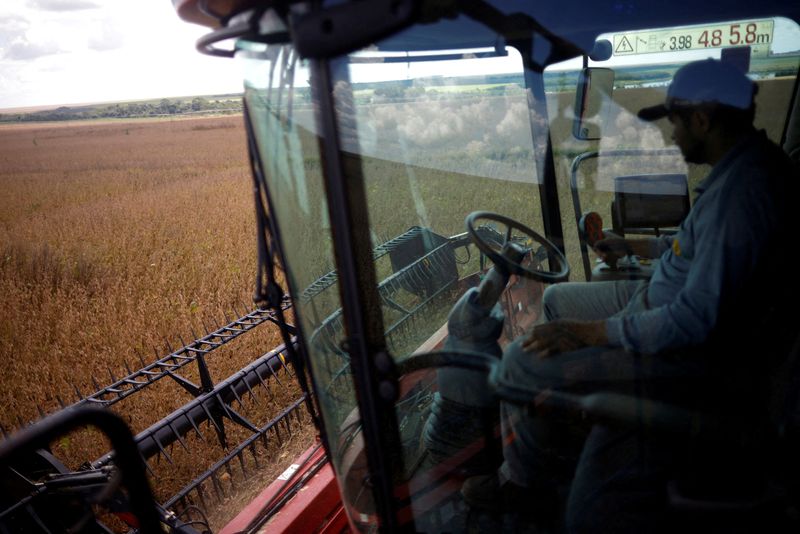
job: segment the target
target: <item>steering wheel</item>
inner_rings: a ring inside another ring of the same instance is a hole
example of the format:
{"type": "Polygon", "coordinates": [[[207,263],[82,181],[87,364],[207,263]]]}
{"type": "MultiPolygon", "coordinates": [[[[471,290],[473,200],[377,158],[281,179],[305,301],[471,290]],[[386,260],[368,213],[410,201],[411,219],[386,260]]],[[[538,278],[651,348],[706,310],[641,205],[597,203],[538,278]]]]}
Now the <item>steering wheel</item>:
{"type": "Polygon", "coordinates": [[[547,283],[554,283],[566,280],[569,274],[570,268],[564,253],[550,241],[530,228],[515,220],[492,212],[477,211],[469,214],[465,221],[467,231],[471,239],[478,249],[491,259],[494,264],[513,274],[547,283]],[[555,259],[560,267],[560,271],[545,271],[535,270],[510,259],[503,251],[509,246],[515,245],[513,234],[514,229],[518,231],[530,240],[542,244],[551,260],[555,259]],[[507,227],[503,242],[493,245],[479,234],[479,226],[475,223],[479,220],[483,220],[499,223],[507,227]]]}

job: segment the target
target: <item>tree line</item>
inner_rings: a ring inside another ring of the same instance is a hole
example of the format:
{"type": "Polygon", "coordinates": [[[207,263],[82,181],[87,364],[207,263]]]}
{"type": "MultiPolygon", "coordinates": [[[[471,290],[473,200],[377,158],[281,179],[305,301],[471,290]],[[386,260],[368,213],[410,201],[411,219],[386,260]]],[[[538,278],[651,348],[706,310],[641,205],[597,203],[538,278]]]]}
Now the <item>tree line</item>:
{"type": "Polygon", "coordinates": [[[23,113],[0,113],[0,122],[24,122],[78,120],[108,118],[139,118],[207,113],[238,113],[242,111],[242,101],[238,98],[231,98],[213,99],[202,97],[174,99],[165,98],[158,101],[149,101],[79,106],[63,106],[53,109],[23,113]]]}

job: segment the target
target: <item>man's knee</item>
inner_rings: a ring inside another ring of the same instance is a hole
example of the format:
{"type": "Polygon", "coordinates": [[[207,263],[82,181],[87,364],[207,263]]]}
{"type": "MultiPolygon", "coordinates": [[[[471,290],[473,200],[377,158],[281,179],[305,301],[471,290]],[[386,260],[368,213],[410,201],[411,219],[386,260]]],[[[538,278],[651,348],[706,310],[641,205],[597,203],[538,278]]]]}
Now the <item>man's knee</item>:
{"type": "Polygon", "coordinates": [[[544,316],[547,321],[551,321],[560,318],[559,308],[558,304],[559,300],[558,294],[560,290],[560,285],[557,284],[547,286],[543,294],[542,299],[543,310],[544,316]]]}
{"type": "Polygon", "coordinates": [[[547,321],[559,319],[573,319],[581,317],[586,305],[587,294],[587,290],[590,286],[583,282],[567,282],[563,283],[550,285],[545,289],[542,299],[544,315],[547,321]]]}
{"type": "Polygon", "coordinates": [[[540,359],[535,352],[525,351],[522,347],[523,338],[518,338],[504,349],[500,365],[500,375],[503,381],[518,387],[535,389],[537,390],[549,388],[559,389],[564,386],[565,380],[560,358],[554,358],[540,359]]]}

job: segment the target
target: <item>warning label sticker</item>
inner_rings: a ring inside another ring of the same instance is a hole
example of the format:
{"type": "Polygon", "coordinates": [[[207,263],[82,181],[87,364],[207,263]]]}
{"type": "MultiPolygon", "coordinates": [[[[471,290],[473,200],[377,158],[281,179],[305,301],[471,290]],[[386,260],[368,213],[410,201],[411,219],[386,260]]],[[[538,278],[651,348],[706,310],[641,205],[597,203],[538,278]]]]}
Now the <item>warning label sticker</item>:
{"type": "Polygon", "coordinates": [[[626,35],[615,35],[614,52],[617,56],[618,55],[629,53],[634,53],[635,50],[630,41],[626,35]]]}

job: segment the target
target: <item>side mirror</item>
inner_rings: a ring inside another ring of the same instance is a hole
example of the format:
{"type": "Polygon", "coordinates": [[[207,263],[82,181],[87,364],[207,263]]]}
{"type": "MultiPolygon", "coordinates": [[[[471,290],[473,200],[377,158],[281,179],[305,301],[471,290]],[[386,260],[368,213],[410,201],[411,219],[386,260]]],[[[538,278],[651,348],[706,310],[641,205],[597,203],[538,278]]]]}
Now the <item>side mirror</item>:
{"type": "Polygon", "coordinates": [[[601,137],[601,126],[607,115],[613,89],[615,74],[613,70],[606,68],[584,68],[579,77],[575,105],[575,118],[573,124],[573,134],[575,138],[582,140],[595,140],[601,137]]]}

